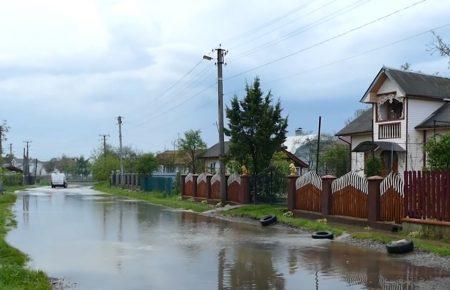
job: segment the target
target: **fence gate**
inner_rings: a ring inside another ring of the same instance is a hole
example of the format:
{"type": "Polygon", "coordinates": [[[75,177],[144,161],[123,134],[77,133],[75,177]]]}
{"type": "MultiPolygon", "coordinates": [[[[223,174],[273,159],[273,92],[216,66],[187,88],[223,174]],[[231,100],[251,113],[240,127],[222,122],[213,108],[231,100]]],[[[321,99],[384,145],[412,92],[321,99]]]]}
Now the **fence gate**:
{"type": "Polygon", "coordinates": [[[347,216],[359,218],[368,218],[368,183],[367,179],[353,172],[350,172],[333,181],[332,186],[332,201],[331,214],[336,215],[347,216]]]}
{"type": "Polygon", "coordinates": [[[295,208],[308,211],[321,212],[321,204],[322,184],[322,180],[314,171],[310,171],[305,174],[297,178],[295,186],[295,208]]]}
{"type": "Polygon", "coordinates": [[[398,224],[400,224],[401,220],[404,216],[404,184],[402,176],[400,174],[391,172],[380,184],[380,219],[383,221],[393,221],[398,224]]]}

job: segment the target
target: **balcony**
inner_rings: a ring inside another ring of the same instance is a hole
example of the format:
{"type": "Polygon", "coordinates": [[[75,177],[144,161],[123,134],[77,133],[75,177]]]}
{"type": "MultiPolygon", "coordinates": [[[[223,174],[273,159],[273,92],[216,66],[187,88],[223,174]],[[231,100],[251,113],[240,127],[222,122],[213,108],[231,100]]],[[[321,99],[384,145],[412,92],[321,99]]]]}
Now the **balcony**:
{"type": "Polygon", "coordinates": [[[396,123],[380,124],[379,126],[378,135],[378,139],[390,139],[401,138],[401,124],[402,123],[398,122],[396,123]]]}

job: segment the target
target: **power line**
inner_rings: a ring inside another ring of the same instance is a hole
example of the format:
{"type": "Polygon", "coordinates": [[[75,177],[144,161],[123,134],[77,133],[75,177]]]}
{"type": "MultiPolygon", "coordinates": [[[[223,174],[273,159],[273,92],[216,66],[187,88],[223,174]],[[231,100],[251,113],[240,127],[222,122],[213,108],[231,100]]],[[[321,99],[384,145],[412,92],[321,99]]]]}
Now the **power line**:
{"type": "MultiPolygon", "coordinates": [[[[263,33],[256,34],[252,33],[250,38],[248,39],[244,42],[238,45],[232,46],[230,49],[234,50],[239,47],[243,46],[249,43],[253,43],[255,39],[259,39],[261,37],[269,34],[273,32],[278,29],[282,28],[284,26],[288,25],[297,21],[303,17],[308,16],[315,13],[316,12],[337,1],[338,0],[333,0],[328,2],[312,10],[307,13],[300,15],[292,20],[288,22],[278,26],[271,30],[267,32],[262,31],[263,33]]],[[[313,1],[312,1],[307,4],[313,3],[313,1]]],[[[294,11],[297,12],[298,10],[294,11]]],[[[267,28],[267,25],[266,27],[263,28],[267,28]]]]}
{"type": "MultiPolygon", "coordinates": [[[[348,57],[343,58],[327,63],[299,72],[281,77],[265,81],[266,84],[283,80],[304,74],[324,68],[333,65],[340,63],[377,51],[397,44],[402,42],[407,41],[426,34],[436,30],[439,30],[450,26],[450,23],[448,23],[443,25],[437,26],[415,34],[406,37],[392,42],[390,42],[380,46],[366,50],[348,57]]],[[[225,95],[235,94],[239,92],[246,91],[244,89],[240,89],[232,92],[226,92],[225,95]]]]}
{"type": "Polygon", "coordinates": [[[233,75],[225,79],[226,80],[232,79],[258,69],[280,61],[316,47],[333,40],[344,36],[358,30],[385,19],[411,8],[428,0],[421,0],[412,4],[396,10],[390,13],[370,21],[346,31],[338,34],[334,36],[313,44],[309,46],[295,51],[286,55],[277,58],[265,63],[256,66],[233,75]]]}
{"type": "Polygon", "coordinates": [[[316,26],[327,22],[339,16],[343,15],[356,9],[366,4],[373,0],[359,0],[349,5],[345,6],[340,9],[313,22],[307,25],[305,25],[296,29],[295,30],[281,36],[280,38],[266,42],[261,45],[257,47],[252,48],[238,55],[239,56],[248,56],[261,49],[273,46],[283,41],[303,33],[308,31],[316,26]]]}

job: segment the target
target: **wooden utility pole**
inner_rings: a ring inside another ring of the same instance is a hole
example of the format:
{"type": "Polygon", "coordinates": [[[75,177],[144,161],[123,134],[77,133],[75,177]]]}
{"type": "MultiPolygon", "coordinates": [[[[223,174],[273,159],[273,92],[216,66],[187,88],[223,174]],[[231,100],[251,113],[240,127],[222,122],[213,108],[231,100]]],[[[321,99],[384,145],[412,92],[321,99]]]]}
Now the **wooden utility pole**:
{"type": "Polygon", "coordinates": [[[122,136],[122,116],[118,116],[117,118],[119,130],[119,148],[120,166],[120,170],[122,176],[124,174],[123,161],[122,136]]]}

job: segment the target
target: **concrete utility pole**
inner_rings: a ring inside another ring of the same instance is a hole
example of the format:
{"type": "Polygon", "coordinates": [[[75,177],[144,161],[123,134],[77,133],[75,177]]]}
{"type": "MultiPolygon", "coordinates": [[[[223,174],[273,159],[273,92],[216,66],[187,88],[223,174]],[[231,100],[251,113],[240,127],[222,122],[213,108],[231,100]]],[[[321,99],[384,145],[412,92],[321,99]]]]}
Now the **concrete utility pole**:
{"type": "MultiPolygon", "coordinates": [[[[220,194],[222,203],[225,203],[227,199],[226,192],[225,164],[224,163],[225,152],[224,137],[224,127],[223,104],[223,72],[222,67],[224,63],[224,57],[227,53],[226,49],[225,51],[219,44],[219,48],[214,49],[217,53],[217,67],[218,89],[218,120],[219,142],[219,161],[220,187],[220,194]]],[[[212,57],[204,54],[203,59],[212,60],[212,57]]]]}
{"type": "Polygon", "coordinates": [[[117,118],[119,129],[119,148],[120,166],[120,170],[122,176],[124,174],[123,161],[122,140],[122,116],[118,116],[117,118]]]}
{"type": "Polygon", "coordinates": [[[13,154],[13,152],[12,148],[13,144],[11,143],[9,143],[9,154],[12,158],[13,154]]]}
{"type": "Polygon", "coordinates": [[[29,144],[33,141],[27,140],[26,140],[22,142],[26,143],[26,150],[24,147],[24,165],[23,172],[24,170],[24,175],[26,175],[27,184],[30,184],[30,180],[29,159],[29,144]]]}
{"type": "Polygon", "coordinates": [[[100,134],[99,136],[103,138],[103,155],[106,156],[106,139],[110,136],[107,134],[100,134]]]}
{"type": "Polygon", "coordinates": [[[319,116],[318,129],[317,144],[316,161],[316,172],[318,175],[319,168],[319,164],[320,148],[321,130],[321,116],[319,116]]]}
{"type": "Polygon", "coordinates": [[[5,135],[6,132],[8,132],[8,127],[6,126],[6,122],[2,122],[4,123],[0,125],[0,159],[3,155],[3,141],[6,140],[5,135]]]}

